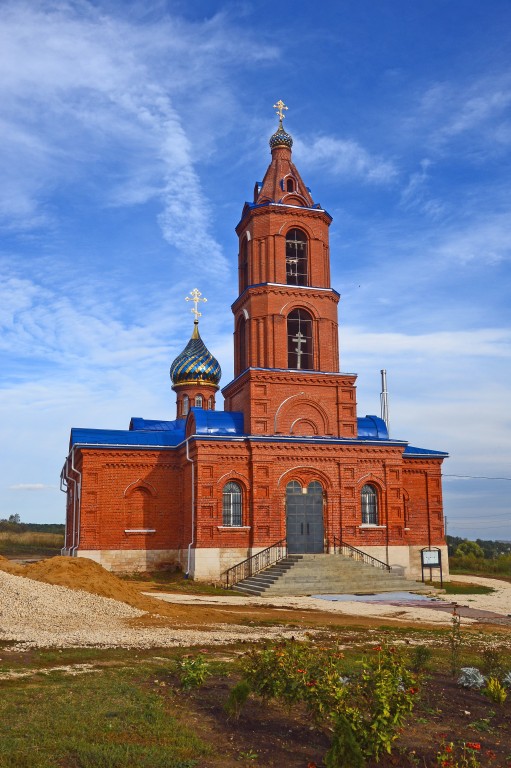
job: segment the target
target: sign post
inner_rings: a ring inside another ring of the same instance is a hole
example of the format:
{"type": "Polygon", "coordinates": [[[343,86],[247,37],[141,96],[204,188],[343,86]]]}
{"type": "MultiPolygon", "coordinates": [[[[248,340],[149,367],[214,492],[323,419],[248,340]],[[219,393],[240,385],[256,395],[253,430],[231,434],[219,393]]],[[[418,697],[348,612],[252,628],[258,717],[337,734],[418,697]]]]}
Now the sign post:
{"type": "Polygon", "coordinates": [[[435,547],[433,548],[423,548],[421,551],[421,560],[422,582],[425,582],[424,573],[425,568],[429,568],[430,574],[429,580],[433,582],[432,575],[432,569],[437,567],[440,571],[440,583],[443,588],[443,579],[441,555],[441,550],[435,547]]]}

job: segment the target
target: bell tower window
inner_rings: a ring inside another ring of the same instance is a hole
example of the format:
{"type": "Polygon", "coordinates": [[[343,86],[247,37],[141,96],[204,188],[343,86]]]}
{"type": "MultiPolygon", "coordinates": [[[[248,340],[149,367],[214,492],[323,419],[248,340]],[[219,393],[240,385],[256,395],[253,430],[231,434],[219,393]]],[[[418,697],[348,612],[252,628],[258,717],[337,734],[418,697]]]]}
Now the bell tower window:
{"type": "Polygon", "coordinates": [[[313,370],[313,345],[312,330],[313,326],[311,314],[302,309],[296,309],[289,314],[287,320],[288,350],[288,368],[293,369],[298,369],[313,370]]]}
{"type": "Polygon", "coordinates": [[[294,191],[294,181],[292,178],[288,178],[286,181],[286,190],[289,194],[290,193],[294,191]]]}
{"type": "Polygon", "coordinates": [[[238,365],[237,369],[238,373],[242,373],[247,367],[247,345],[246,341],[247,329],[247,324],[244,316],[239,319],[237,326],[237,335],[236,333],[238,365]]]}
{"type": "Polygon", "coordinates": [[[307,237],[303,231],[296,229],[292,229],[287,233],[286,240],[286,281],[288,285],[308,285],[308,268],[307,237]]]}
{"type": "Polygon", "coordinates": [[[241,243],[239,261],[240,285],[240,293],[247,288],[249,280],[248,271],[248,240],[245,235],[241,243]]]}

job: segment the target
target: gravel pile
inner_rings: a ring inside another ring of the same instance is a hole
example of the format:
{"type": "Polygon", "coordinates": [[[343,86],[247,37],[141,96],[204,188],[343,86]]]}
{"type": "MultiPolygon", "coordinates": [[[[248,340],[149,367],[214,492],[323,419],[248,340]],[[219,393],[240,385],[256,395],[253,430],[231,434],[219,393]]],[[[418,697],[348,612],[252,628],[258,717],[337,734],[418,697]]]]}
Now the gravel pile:
{"type": "Polygon", "coordinates": [[[201,631],[178,629],[171,626],[157,627],[130,627],[129,622],[147,614],[122,602],[80,590],[51,585],[16,575],[0,571],[0,641],[15,641],[17,650],[39,647],[128,647],[141,648],[217,644],[287,636],[303,637],[305,633],[278,628],[260,629],[233,625],[217,625],[214,629],[201,631]]]}

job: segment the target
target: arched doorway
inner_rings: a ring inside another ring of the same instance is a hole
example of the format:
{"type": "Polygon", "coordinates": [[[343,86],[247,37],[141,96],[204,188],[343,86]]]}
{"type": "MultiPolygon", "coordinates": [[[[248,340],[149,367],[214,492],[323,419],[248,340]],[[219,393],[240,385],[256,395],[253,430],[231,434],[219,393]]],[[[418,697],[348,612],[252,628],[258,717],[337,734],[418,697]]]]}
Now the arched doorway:
{"type": "Polygon", "coordinates": [[[287,545],[289,553],[324,553],[323,499],[323,489],[319,481],[313,481],[305,488],[297,481],[291,481],[286,488],[286,517],[287,545]]]}

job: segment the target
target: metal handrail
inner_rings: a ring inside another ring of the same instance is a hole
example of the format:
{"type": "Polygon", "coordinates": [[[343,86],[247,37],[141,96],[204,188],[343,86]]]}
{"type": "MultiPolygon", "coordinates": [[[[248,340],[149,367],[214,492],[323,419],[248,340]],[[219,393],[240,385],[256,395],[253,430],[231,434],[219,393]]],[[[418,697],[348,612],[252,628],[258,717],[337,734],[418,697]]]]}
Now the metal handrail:
{"type": "Polygon", "coordinates": [[[354,547],[344,542],[339,537],[333,536],[334,549],[334,553],[338,552],[342,554],[358,561],[361,561],[367,564],[390,572],[392,567],[386,563],[375,558],[367,553],[357,549],[354,547]]]}
{"type": "Polygon", "coordinates": [[[227,588],[231,588],[237,583],[242,580],[258,573],[273,565],[282,559],[287,556],[287,543],[285,538],[257,553],[226,570],[223,575],[224,576],[227,588]]]}

